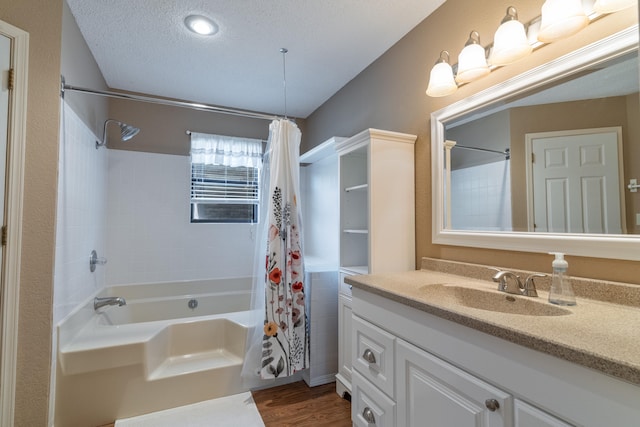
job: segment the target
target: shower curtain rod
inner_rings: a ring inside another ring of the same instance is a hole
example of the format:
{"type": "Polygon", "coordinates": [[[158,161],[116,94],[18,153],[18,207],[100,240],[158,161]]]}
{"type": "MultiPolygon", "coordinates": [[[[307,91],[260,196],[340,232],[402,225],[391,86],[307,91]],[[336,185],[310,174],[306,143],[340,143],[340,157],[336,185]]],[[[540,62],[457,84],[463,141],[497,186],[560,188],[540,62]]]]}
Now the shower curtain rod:
{"type": "MultiPolygon", "coordinates": [[[[190,136],[195,132],[196,133],[207,133],[205,132],[197,132],[199,131],[186,130],[185,133],[190,136]]],[[[263,143],[267,143],[269,141],[262,139],[258,139],[263,143]]],[[[257,138],[252,138],[250,139],[254,139],[258,140],[257,138]]]]}
{"type": "Polygon", "coordinates": [[[503,151],[501,151],[490,149],[475,147],[471,147],[457,144],[453,147],[456,148],[460,148],[470,150],[488,152],[493,153],[500,154],[505,156],[505,160],[509,160],[510,158],[510,150],[511,149],[507,148],[503,151]]]}
{"type": "Polygon", "coordinates": [[[209,112],[239,116],[267,120],[276,120],[282,118],[278,116],[230,108],[221,107],[209,104],[199,103],[187,101],[181,101],[148,95],[141,95],[99,90],[80,87],[69,85],[65,83],[64,78],[62,78],[61,89],[61,96],[64,98],[65,91],[70,91],[120,99],[131,100],[192,109],[209,112]]]}

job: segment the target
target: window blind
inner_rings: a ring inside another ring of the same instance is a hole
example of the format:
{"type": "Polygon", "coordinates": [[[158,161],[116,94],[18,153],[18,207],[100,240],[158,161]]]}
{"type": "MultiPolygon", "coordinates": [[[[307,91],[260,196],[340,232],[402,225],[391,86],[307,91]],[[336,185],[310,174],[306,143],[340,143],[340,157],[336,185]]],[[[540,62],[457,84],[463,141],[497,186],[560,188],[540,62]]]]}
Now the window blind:
{"type": "Polygon", "coordinates": [[[258,221],[259,190],[259,180],[262,161],[262,142],[258,140],[219,135],[206,134],[191,132],[191,187],[190,192],[191,222],[218,223],[254,223],[258,221]]]}
{"type": "Polygon", "coordinates": [[[236,167],[232,167],[224,165],[214,165],[197,163],[193,163],[191,177],[191,203],[211,202],[215,203],[256,204],[259,202],[258,195],[258,180],[259,172],[258,168],[240,166],[236,167]]]}

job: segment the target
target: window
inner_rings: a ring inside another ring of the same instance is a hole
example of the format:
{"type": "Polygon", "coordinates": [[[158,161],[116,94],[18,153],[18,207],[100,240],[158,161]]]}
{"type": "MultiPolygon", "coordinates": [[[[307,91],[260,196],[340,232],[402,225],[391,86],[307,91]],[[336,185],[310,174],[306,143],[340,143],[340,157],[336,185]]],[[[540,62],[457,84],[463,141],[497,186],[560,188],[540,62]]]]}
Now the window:
{"type": "Polygon", "coordinates": [[[215,135],[192,133],[191,138],[191,223],[255,223],[258,219],[259,189],[262,149],[262,142],[258,140],[215,135]]]}

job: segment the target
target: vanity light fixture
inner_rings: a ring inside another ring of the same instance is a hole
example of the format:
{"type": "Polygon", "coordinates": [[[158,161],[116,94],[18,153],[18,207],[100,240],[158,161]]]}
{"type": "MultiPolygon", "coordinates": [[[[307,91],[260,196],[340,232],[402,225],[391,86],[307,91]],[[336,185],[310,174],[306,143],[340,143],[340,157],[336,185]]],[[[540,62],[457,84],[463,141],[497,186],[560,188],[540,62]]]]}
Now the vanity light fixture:
{"type": "Polygon", "coordinates": [[[550,43],[575,34],[588,25],[589,20],[584,10],[581,0],[546,0],[542,7],[541,23],[538,35],[538,40],[545,43],[550,43]]]}
{"type": "Polygon", "coordinates": [[[593,7],[595,12],[602,13],[611,13],[619,11],[633,6],[637,4],[637,0],[596,0],[596,1],[593,7]]]}
{"type": "Polygon", "coordinates": [[[506,11],[506,14],[495,34],[493,47],[490,57],[490,64],[500,66],[509,64],[523,58],[531,53],[533,49],[528,39],[524,26],[518,19],[517,11],[514,6],[509,6],[506,11]]]}
{"type": "Polygon", "coordinates": [[[480,43],[480,38],[478,32],[474,30],[470,34],[469,38],[465,44],[465,46],[458,56],[458,70],[456,76],[456,80],[460,83],[467,83],[487,75],[490,73],[486,58],[486,53],[485,49],[480,43]]]}
{"type": "Polygon", "coordinates": [[[478,32],[473,30],[458,57],[458,63],[452,66],[449,61],[449,52],[442,51],[439,59],[431,71],[427,95],[433,97],[441,97],[454,93],[458,87],[489,74],[492,70],[516,61],[530,54],[534,49],[577,33],[591,22],[609,13],[615,12],[635,5],[637,0],[594,0],[576,0],[546,0],[543,5],[541,14],[524,25],[518,20],[517,10],[512,6],[508,7],[504,18],[495,34],[493,44],[486,47],[481,46],[478,32]],[[490,52],[488,64],[486,51],[490,52]],[[454,76],[453,70],[457,70],[454,76]]]}
{"type": "Polygon", "coordinates": [[[457,85],[454,79],[453,71],[449,61],[450,56],[448,51],[444,50],[441,52],[438,60],[430,72],[430,77],[426,94],[432,97],[440,97],[449,95],[453,93],[457,90],[457,85]]]}
{"type": "Polygon", "coordinates": [[[191,31],[197,34],[205,36],[211,36],[217,33],[219,29],[217,24],[211,19],[201,15],[189,15],[184,19],[184,23],[187,28],[191,31]]]}

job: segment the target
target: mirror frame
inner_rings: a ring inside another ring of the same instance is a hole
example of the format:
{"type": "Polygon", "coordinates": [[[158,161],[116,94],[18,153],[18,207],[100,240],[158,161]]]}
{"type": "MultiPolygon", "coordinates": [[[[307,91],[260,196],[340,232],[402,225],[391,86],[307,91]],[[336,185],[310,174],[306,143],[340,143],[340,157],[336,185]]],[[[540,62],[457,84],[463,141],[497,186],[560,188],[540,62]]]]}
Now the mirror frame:
{"type": "Polygon", "coordinates": [[[432,113],[431,118],[432,216],[432,240],[433,244],[487,248],[513,251],[546,253],[552,251],[563,252],[570,255],[629,260],[640,260],[640,235],[612,235],[557,233],[464,231],[445,228],[444,201],[444,157],[445,123],[493,103],[503,101],[513,96],[519,95],[553,81],[565,78],[586,68],[610,60],[637,50],[639,37],[638,24],[628,28],[526,72],[468,97],[432,113]]]}

